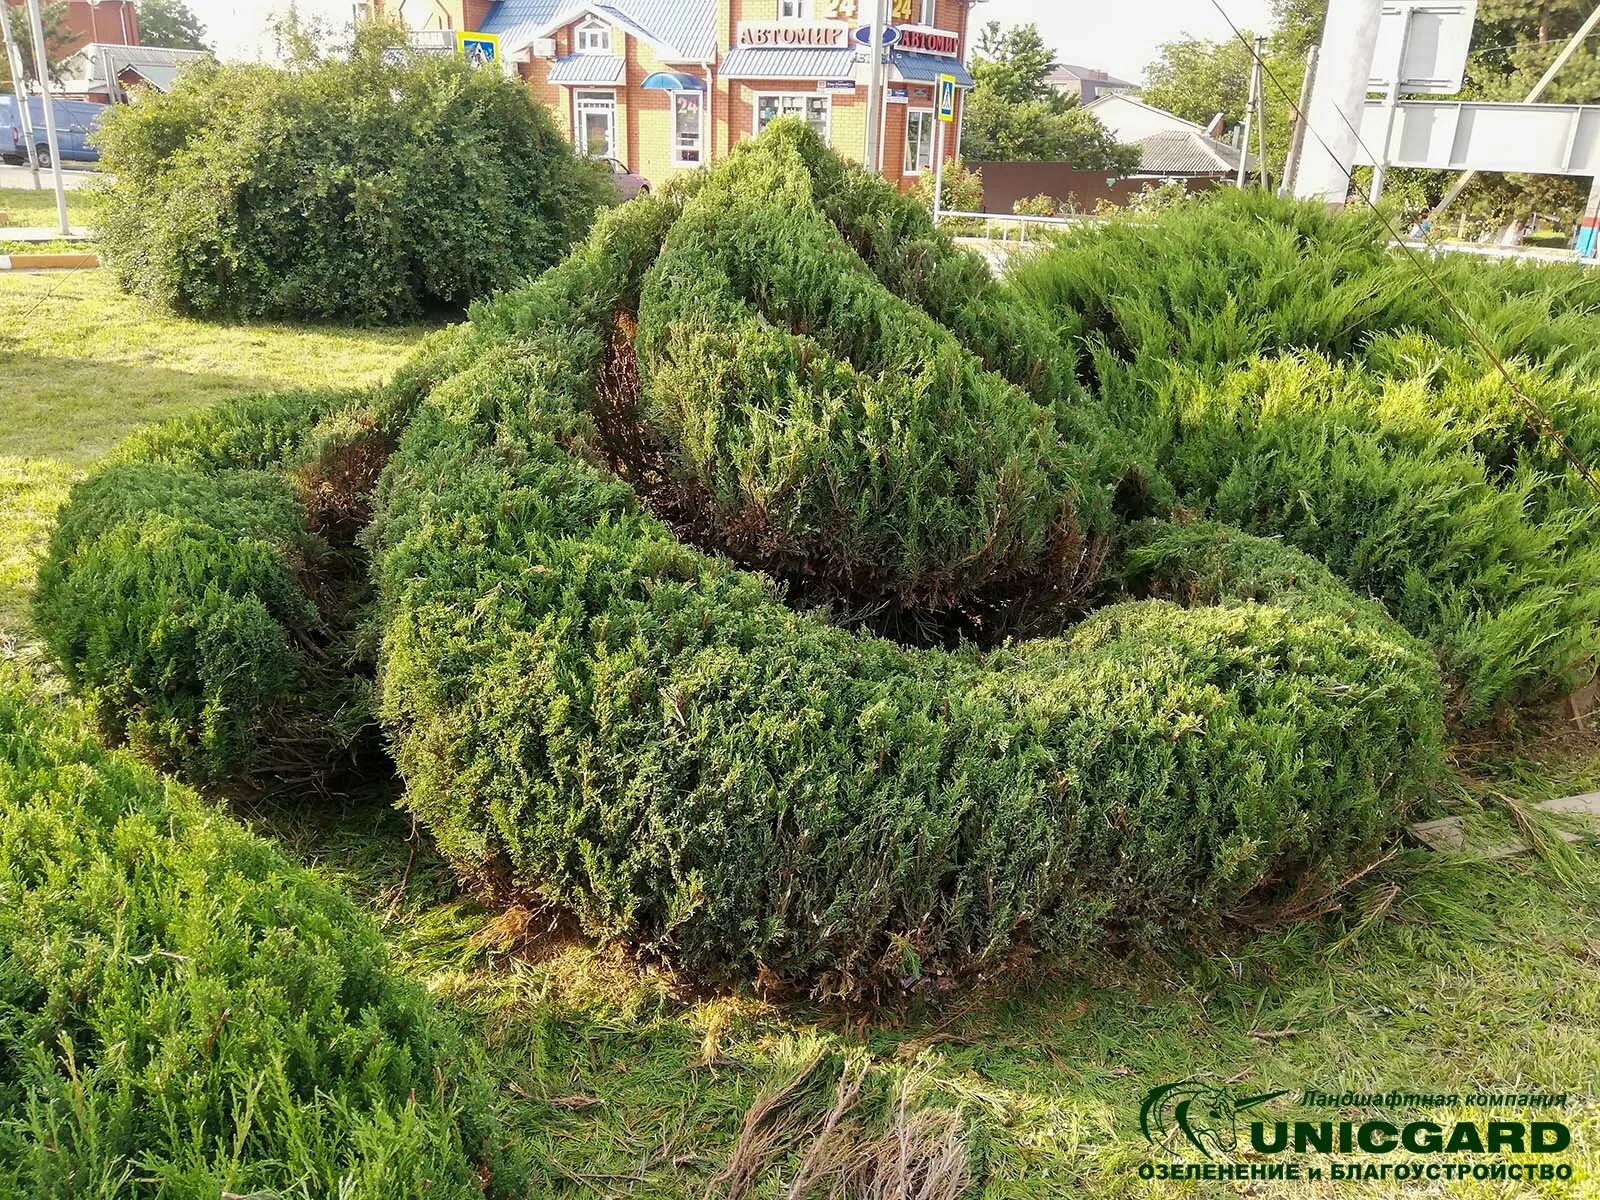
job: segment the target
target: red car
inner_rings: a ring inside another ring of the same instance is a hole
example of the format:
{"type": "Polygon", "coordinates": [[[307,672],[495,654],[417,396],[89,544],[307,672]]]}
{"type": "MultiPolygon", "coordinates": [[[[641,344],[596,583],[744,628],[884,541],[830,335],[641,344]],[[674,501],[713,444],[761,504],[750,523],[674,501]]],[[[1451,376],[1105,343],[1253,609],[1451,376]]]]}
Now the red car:
{"type": "Polygon", "coordinates": [[[648,182],[643,176],[633,172],[619,159],[608,157],[600,159],[611,167],[620,198],[624,201],[630,200],[640,194],[649,194],[651,189],[648,182]]]}

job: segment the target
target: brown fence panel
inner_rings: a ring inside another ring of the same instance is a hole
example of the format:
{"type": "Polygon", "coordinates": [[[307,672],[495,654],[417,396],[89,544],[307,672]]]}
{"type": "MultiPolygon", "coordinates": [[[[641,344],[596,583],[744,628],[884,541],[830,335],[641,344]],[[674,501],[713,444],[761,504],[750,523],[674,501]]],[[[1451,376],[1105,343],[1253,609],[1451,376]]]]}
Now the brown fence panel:
{"type": "MultiPolygon", "coordinates": [[[[1044,195],[1059,201],[1061,212],[1092,212],[1102,199],[1123,207],[1146,189],[1164,181],[1150,177],[1114,177],[1102,172],[1079,170],[1064,162],[969,162],[964,165],[981,173],[983,188],[983,212],[1010,214],[1018,200],[1044,195]]],[[[1188,177],[1183,180],[1189,192],[1205,191],[1217,187],[1223,181],[1218,177],[1188,177]]]]}

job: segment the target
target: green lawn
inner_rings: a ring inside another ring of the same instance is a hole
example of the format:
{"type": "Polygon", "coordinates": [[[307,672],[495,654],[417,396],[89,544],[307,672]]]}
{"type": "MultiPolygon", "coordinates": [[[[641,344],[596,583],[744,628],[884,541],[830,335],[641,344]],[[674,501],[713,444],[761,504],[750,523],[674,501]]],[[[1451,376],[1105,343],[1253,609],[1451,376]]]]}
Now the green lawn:
{"type": "Polygon", "coordinates": [[[138,425],[195,409],[229,395],[299,385],[348,385],[377,380],[394,366],[420,334],[419,330],[365,330],[293,325],[231,325],[176,318],[119,293],[104,270],[29,274],[0,273],[0,538],[0,637],[25,637],[26,594],[55,509],[86,466],[138,425]]]}
{"type": "MultiPolygon", "coordinates": [[[[16,227],[32,227],[53,226],[57,219],[54,191],[47,174],[41,174],[46,186],[40,190],[29,188],[0,188],[0,211],[8,215],[10,225],[16,227]]],[[[69,223],[75,225],[92,225],[93,193],[83,188],[70,188],[66,191],[69,223]]],[[[4,226],[0,226],[0,238],[3,238],[4,226]]]]}
{"type": "MultiPolygon", "coordinates": [[[[55,194],[47,176],[41,176],[47,187],[37,191],[30,188],[0,188],[0,212],[7,213],[8,225],[0,225],[0,254],[23,253],[62,253],[92,251],[97,247],[91,242],[52,241],[47,243],[21,242],[7,238],[7,228],[30,227],[55,227],[57,223],[55,194]]],[[[66,193],[69,225],[93,227],[95,195],[87,189],[69,188],[66,193]]]]}
{"type": "MultiPolygon", "coordinates": [[[[1110,955],[1079,970],[993,983],[929,1006],[865,1013],[824,1010],[791,1000],[697,993],[656,969],[571,935],[551,913],[491,910],[459,892],[449,871],[381,789],[363,802],[257,797],[240,810],[375,912],[404,964],[491,1046],[508,1133],[544,1180],[541,1196],[699,1198],[732,1151],[751,1103],[820,1054],[824,1064],[798,1088],[796,1143],[758,1154],[751,1197],[781,1198],[846,1061],[866,1070],[872,1115],[843,1122],[857,1143],[887,1118],[892,1087],[958,1113],[974,1176],[969,1196],[1054,1198],[1162,1195],[1387,1196],[1396,1184],[1147,1184],[1137,1176],[1140,1163],[1177,1157],[1152,1151],[1139,1132],[1140,1099],[1154,1085],[1191,1077],[1230,1082],[1239,1091],[1555,1091],[1568,1093],[1578,1179],[1566,1184],[1408,1184],[1408,1196],[1600,1196],[1600,920],[1594,847],[1491,863],[1405,851],[1358,884],[1344,913],[1254,933],[1179,960],[1129,962],[1110,955]]],[[[27,642],[25,594],[54,509],[85,466],[135,426],[255,388],[374,380],[397,362],[420,332],[221,325],[170,318],[117,294],[104,273],[0,277],[0,628],[27,642]]],[[[1440,807],[1466,814],[1484,841],[1510,836],[1507,804],[1600,787],[1600,738],[1572,733],[1460,752],[1462,771],[1440,807]]],[[[1298,1110],[1287,1096],[1272,1109],[1277,1119],[1379,1116],[1379,1110],[1298,1110]]]]}

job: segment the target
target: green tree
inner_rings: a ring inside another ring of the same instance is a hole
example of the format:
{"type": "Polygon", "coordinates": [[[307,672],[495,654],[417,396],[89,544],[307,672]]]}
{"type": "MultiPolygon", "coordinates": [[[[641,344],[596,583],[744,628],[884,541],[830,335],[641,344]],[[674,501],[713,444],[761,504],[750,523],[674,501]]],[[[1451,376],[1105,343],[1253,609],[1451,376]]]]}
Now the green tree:
{"type": "MultiPolygon", "coordinates": [[[[1482,0],[1478,8],[1466,92],[1492,99],[1522,100],[1593,9],[1592,0],[1482,0]]],[[[1591,103],[1600,98],[1600,42],[1592,38],[1581,45],[1540,99],[1554,103],[1591,103]]]]}
{"type": "MultiPolygon", "coordinates": [[[[1208,125],[1219,112],[1230,127],[1244,123],[1248,105],[1254,34],[1244,30],[1242,37],[1230,37],[1216,42],[1190,37],[1161,45],[1159,58],[1146,69],[1147,86],[1140,92],[1143,101],[1200,125],[1208,125]]],[[[1320,18],[1313,22],[1308,14],[1312,0],[1276,0],[1275,11],[1288,23],[1268,38],[1263,79],[1268,168],[1274,180],[1281,173],[1287,154],[1293,123],[1293,116],[1305,70],[1305,48],[1320,35],[1320,18]]],[[[1252,129],[1250,152],[1256,154],[1259,135],[1252,129]]]]}
{"type": "Polygon", "coordinates": [[[141,0],[138,9],[138,21],[141,41],[144,45],[202,51],[209,51],[213,48],[205,40],[206,28],[183,0],[141,0]]]}
{"type": "MultiPolygon", "coordinates": [[[[66,27],[67,6],[62,0],[52,0],[41,4],[41,24],[44,36],[50,79],[60,80],[60,69],[69,37],[66,27]]],[[[38,81],[39,74],[35,60],[31,30],[25,6],[6,3],[5,16],[10,21],[11,32],[23,59],[23,72],[25,81],[38,81]]],[[[13,86],[10,65],[4,54],[0,51],[0,83],[8,90],[13,86]]]]}
{"type": "Polygon", "coordinates": [[[1138,168],[1138,148],[1119,144],[1095,117],[1078,106],[1076,98],[1060,96],[1048,80],[1057,63],[1033,23],[1005,29],[993,20],[980,32],[972,65],[975,86],[968,95],[963,120],[963,156],[972,161],[1063,161],[1078,168],[1126,174],[1138,168]]]}
{"type": "Polygon", "coordinates": [[[1045,44],[1035,24],[1031,23],[1005,29],[996,21],[989,21],[980,33],[973,64],[975,81],[981,69],[984,86],[1006,102],[1015,103],[1048,100],[1055,94],[1048,79],[1057,64],[1053,53],[1045,44]]]}
{"type": "Polygon", "coordinates": [[[1327,0],[1272,0],[1273,24],[1273,49],[1279,53],[1304,55],[1311,47],[1320,43],[1327,9],[1327,0]]]}
{"type": "Polygon", "coordinates": [[[1234,38],[1216,42],[1190,37],[1164,43],[1159,49],[1160,57],[1146,69],[1147,83],[1139,95],[1147,103],[1201,125],[1207,125],[1219,111],[1231,122],[1242,121],[1247,103],[1252,59],[1248,46],[1234,38]]]}

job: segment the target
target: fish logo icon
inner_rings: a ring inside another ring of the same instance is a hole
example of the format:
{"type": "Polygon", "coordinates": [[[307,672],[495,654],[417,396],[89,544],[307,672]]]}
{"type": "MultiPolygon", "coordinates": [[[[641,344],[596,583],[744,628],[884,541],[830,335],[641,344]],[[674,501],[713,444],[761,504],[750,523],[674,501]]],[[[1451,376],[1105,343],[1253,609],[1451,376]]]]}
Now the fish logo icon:
{"type": "Polygon", "coordinates": [[[1235,1096],[1229,1089],[1197,1080],[1184,1080],[1158,1086],[1146,1094],[1141,1110],[1141,1131],[1152,1146],[1166,1142],[1176,1128],[1192,1146],[1207,1158],[1232,1152],[1238,1142],[1238,1116],[1273,1099],[1288,1094],[1286,1090],[1247,1096],[1235,1096]]]}

